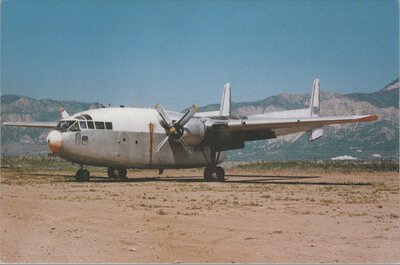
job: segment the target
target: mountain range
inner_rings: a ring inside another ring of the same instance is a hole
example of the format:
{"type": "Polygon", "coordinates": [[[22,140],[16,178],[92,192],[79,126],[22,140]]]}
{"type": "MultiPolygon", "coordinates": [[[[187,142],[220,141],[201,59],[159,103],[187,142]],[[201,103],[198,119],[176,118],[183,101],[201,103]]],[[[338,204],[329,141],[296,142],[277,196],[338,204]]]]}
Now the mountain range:
{"type": "MultiPolygon", "coordinates": [[[[324,136],[315,142],[308,142],[306,134],[295,134],[265,141],[248,142],[244,149],[236,150],[228,152],[228,159],[233,161],[282,160],[319,160],[342,159],[374,160],[376,159],[399,160],[399,78],[373,93],[355,93],[342,95],[338,93],[321,92],[321,116],[375,114],[379,116],[379,121],[370,123],[324,126],[324,136]]],[[[98,107],[98,103],[84,103],[73,101],[60,101],[45,99],[39,100],[23,96],[9,95],[1,95],[1,121],[54,121],[60,119],[58,110],[63,107],[70,113],[98,107]]],[[[41,129],[15,128],[2,127],[1,134],[1,146],[2,156],[31,155],[46,155],[48,152],[45,140],[48,130],[41,129]]],[[[232,102],[232,115],[249,115],[281,110],[286,110],[309,107],[310,94],[288,94],[283,93],[257,101],[249,102],[232,102]]],[[[200,108],[201,111],[218,110],[220,104],[211,104],[200,108]]]]}

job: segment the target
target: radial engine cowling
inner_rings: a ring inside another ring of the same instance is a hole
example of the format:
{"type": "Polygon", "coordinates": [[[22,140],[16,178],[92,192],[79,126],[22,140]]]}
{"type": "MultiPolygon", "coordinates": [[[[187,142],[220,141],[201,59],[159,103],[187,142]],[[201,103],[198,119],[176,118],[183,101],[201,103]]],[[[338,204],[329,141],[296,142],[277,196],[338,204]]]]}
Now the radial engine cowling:
{"type": "Polygon", "coordinates": [[[203,122],[198,119],[192,119],[188,121],[188,122],[184,127],[184,133],[182,137],[188,145],[196,145],[201,143],[201,142],[204,138],[205,130],[205,126],[203,122]]]}

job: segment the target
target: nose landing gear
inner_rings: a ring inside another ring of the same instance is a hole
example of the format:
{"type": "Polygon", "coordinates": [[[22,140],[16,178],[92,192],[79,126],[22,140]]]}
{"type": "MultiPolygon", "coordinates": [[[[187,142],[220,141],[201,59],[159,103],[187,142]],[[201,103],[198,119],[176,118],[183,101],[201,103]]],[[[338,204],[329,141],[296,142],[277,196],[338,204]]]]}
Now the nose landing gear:
{"type": "Polygon", "coordinates": [[[75,177],[77,181],[88,181],[90,178],[90,172],[88,170],[84,169],[82,167],[76,172],[75,177]]]}

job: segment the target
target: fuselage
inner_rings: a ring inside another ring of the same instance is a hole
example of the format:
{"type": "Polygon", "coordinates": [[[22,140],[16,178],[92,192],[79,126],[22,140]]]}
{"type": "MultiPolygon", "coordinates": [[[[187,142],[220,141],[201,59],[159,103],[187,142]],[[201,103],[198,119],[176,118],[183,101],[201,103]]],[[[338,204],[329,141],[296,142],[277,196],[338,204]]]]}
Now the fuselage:
{"type": "MultiPolygon", "coordinates": [[[[60,121],[55,131],[51,132],[47,138],[50,150],[62,158],[79,164],[112,167],[139,168],[186,168],[207,166],[210,160],[209,146],[204,146],[198,150],[191,144],[193,155],[189,156],[180,144],[171,139],[159,153],[154,151],[155,146],[166,137],[166,131],[162,125],[158,112],[154,109],[136,108],[101,108],[81,112],[60,121]]],[[[188,122],[196,123],[191,127],[201,131],[204,125],[200,120],[194,119],[188,122]]],[[[181,117],[181,113],[168,112],[172,118],[177,120],[181,117]]],[[[198,144],[203,139],[191,139],[189,134],[187,142],[198,144]]],[[[218,163],[222,162],[226,157],[223,153],[219,158],[218,163]]]]}

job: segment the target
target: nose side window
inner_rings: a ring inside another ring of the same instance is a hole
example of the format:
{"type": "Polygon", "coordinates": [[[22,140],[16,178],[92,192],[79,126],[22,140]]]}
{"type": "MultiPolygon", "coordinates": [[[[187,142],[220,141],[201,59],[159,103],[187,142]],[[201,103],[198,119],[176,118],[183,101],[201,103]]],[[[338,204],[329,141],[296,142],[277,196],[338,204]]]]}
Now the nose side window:
{"type": "Polygon", "coordinates": [[[87,145],[88,143],[88,136],[82,136],[82,143],[83,145],[87,145]]]}

